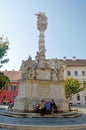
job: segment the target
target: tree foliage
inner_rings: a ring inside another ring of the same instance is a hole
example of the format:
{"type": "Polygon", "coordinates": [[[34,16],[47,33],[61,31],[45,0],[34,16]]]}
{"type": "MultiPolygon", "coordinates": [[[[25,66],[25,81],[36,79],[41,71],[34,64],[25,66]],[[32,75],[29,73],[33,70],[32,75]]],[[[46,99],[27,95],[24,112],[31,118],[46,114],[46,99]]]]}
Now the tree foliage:
{"type": "Polygon", "coordinates": [[[10,83],[10,82],[9,78],[5,75],[4,74],[3,72],[0,72],[0,89],[4,89],[6,85],[9,85],[10,83]]]}
{"type": "Polygon", "coordinates": [[[82,84],[79,80],[71,78],[67,78],[65,81],[65,90],[66,98],[70,98],[74,95],[85,89],[85,86],[82,86],[82,84]]]}
{"type": "MultiPolygon", "coordinates": [[[[0,38],[0,69],[3,65],[3,64],[8,62],[9,60],[10,59],[6,58],[3,57],[7,56],[7,52],[9,48],[9,42],[7,38],[3,39],[5,38],[2,36],[0,38]]],[[[10,81],[8,77],[3,74],[5,73],[1,72],[0,73],[0,89],[4,90],[2,89],[4,89],[6,85],[10,84],[10,81]]]]}
{"type": "Polygon", "coordinates": [[[4,36],[0,37],[0,67],[2,67],[5,62],[6,64],[9,60],[10,59],[6,58],[3,57],[7,56],[7,52],[9,48],[9,42],[6,37],[6,39],[5,39],[2,37],[4,36]]]}

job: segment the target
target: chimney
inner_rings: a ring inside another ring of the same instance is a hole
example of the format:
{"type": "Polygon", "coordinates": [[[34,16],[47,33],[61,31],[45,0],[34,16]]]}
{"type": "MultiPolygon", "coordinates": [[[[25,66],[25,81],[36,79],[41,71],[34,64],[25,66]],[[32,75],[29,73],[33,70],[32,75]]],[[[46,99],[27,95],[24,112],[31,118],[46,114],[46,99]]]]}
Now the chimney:
{"type": "Polygon", "coordinates": [[[65,61],[68,59],[64,56],[63,59],[65,61]]]}
{"type": "Polygon", "coordinates": [[[76,61],[76,57],[74,55],[72,59],[74,61],[76,61]]]}

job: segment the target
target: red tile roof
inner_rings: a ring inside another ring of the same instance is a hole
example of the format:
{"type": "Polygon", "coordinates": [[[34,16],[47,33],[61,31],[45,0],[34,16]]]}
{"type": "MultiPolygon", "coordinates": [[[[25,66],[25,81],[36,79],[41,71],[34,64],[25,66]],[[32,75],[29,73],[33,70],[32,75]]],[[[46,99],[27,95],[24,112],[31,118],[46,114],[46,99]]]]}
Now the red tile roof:
{"type": "Polygon", "coordinates": [[[74,60],[70,59],[66,59],[66,61],[65,61],[68,65],[69,66],[86,66],[86,60],[84,59],[78,59],[74,60]]]}
{"type": "Polygon", "coordinates": [[[2,72],[4,73],[4,74],[9,77],[10,81],[16,81],[20,79],[20,71],[13,71],[15,70],[11,71],[6,71],[8,70],[2,72]]]}

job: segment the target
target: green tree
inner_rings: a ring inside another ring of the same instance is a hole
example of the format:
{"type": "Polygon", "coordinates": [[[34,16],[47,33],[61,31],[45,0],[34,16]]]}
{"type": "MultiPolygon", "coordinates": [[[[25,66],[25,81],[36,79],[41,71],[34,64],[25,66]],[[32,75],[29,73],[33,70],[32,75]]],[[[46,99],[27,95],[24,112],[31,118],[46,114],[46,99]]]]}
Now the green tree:
{"type": "Polygon", "coordinates": [[[10,84],[10,82],[9,78],[5,75],[4,74],[3,72],[0,72],[0,89],[4,90],[5,86],[10,84]]]}
{"type": "Polygon", "coordinates": [[[7,57],[7,52],[9,48],[9,42],[7,38],[4,39],[3,37],[4,36],[0,37],[0,67],[2,67],[4,63],[6,63],[10,60],[8,58],[4,58],[6,55],[7,57]]]}
{"type": "MultiPolygon", "coordinates": [[[[9,60],[10,59],[6,58],[3,57],[7,56],[7,52],[9,48],[9,42],[7,38],[3,39],[5,38],[2,36],[0,38],[0,69],[3,65],[3,64],[8,62],[9,60]]],[[[4,75],[4,73],[0,71],[0,89],[4,90],[2,89],[4,89],[6,85],[10,84],[10,81],[8,77],[4,75]]]]}
{"type": "Polygon", "coordinates": [[[67,78],[65,81],[65,90],[66,98],[69,99],[74,95],[78,93],[86,88],[85,86],[82,86],[82,84],[79,80],[71,78],[67,78]]]}

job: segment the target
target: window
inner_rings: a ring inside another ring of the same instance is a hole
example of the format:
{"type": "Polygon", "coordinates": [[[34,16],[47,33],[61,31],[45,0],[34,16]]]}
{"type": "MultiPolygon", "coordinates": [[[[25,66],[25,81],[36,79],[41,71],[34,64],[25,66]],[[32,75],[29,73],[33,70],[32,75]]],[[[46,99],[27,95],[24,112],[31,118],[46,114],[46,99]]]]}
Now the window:
{"type": "Polygon", "coordinates": [[[16,85],[12,85],[11,87],[11,91],[16,91],[16,85]]]}
{"type": "Polygon", "coordinates": [[[6,92],[8,89],[8,85],[6,85],[5,88],[6,92]]]}
{"type": "Polygon", "coordinates": [[[6,95],[3,95],[3,100],[6,100],[6,95]]]}
{"type": "Polygon", "coordinates": [[[86,102],[86,93],[84,96],[86,102]]]}
{"type": "Polygon", "coordinates": [[[82,71],[82,76],[85,76],[85,71],[82,71]]]}
{"type": "Polygon", "coordinates": [[[78,106],[82,105],[80,104],[82,103],[77,103],[78,106]]]}
{"type": "Polygon", "coordinates": [[[83,86],[86,86],[86,81],[83,81],[83,86]]]}
{"type": "Polygon", "coordinates": [[[12,98],[14,102],[15,99],[16,97],[14,94],[12,98]]]}
{"type": "Polygon", "coordinates": [[[72,106],[72,103],[69,103],[69,106],[72,106]]]}
{"type": "Polygon", "coordinates": [[[81,95],[77,94],[77,101],[80,101],[80,96],[81,95]]]}
{"type": "Polygon", "coordinates": [[[70,97],[70,100],[72,100],[72,97],[70,97]]]}
{"type": "Polygon", "coordinates": [[[67,71],[67,76],[70,76],[71,74],[71,72],[69,71],[67,71]]]}
{"type": "Polygon", "coordinates": [[[77,76],[78,76],[78,71],[74,71],[74,75],[77,76]]]}

